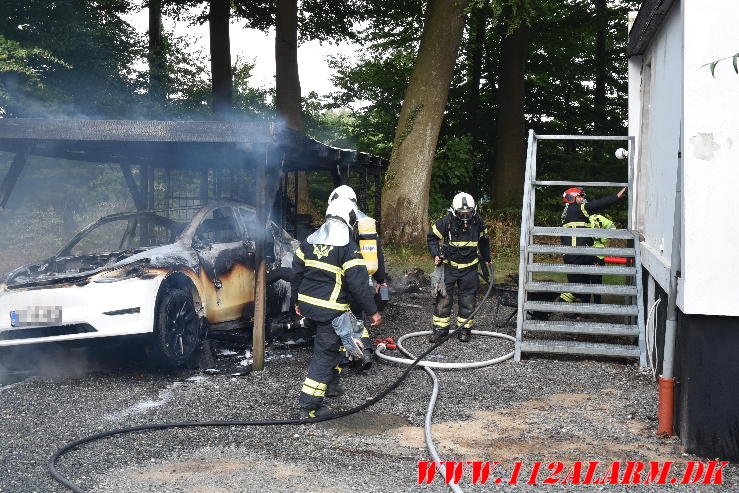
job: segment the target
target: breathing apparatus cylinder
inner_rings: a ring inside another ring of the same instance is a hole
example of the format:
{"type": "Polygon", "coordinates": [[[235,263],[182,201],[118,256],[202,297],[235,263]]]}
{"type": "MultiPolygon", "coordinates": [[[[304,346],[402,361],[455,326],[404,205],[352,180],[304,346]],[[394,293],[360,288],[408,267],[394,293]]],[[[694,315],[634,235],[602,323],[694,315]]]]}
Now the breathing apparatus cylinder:
{"type": "Polygon", "coordinates": [[[360,251],[370,275],[376,273],[378,269],[378,234],[376,228],[376,221],[370,217],[363,217],[358,220],[358,236],[360,251]]]}

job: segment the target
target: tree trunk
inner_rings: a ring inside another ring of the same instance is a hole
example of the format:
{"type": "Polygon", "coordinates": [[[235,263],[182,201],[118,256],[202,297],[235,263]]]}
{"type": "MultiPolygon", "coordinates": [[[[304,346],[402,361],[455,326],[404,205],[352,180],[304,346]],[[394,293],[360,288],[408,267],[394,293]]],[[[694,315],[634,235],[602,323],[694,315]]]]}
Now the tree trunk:
{"type": "Polygon", "coordinates": [[[277,113],[288,127],[303,132],[304,126],[301,104],[301,90],[298,70],[297,49],[298,25],[298,11],[297,0],[277,0],[275,50],[276,72],[276,105],[277,113]]]}
{"type": "Polygon", "coordinates": [[[225,116],[232,112],[233,106],[233,87],[229,31],[230,9],[231,4],[230,0],[210,0],[210,9],[208,17],[209,25],[212,84],[213,110],[216,115],[225,116]]]}
{"type": "MultiPolygon", "coordinates": [[[[302,111],[300,82],[298,68],[297,50],[298,46],[298,9],[297,0],[277,0],[277,6],[275,22],[276,32],[275,42],[276,86],[275,101],[277,113],[288,127],[303,133],[304,125],[302,111]]],[[[297,210],[299,214],[310,214],[316,219],[323,217],[310,200],[309,186],[305,172],[298,172],[297,176],[298,182],[298,197],[297,210]]]]}
{"type": "Polygon", "coordinates": [[[496,148],[496,158],[493,174],[492,200],[495,207],[521,205],[525,167],[525,141],[526,137],[524,111],[525,87],[525,69],[529,32],[529,26],[522,20],[520,25],[508,36],[504,37],[501,43],[501,60],[498,77],[498,110],[496,148]]]}
{"type": "Polygon", "coordinates": [[[165,99],[164,83],[165,69],[165,64],[163,48],[162,27],[162,4],[161,0],[149,0],[148,15],[149,19],[148,42],[149,92],[150,100],[156,105],[164,104],[165,99]]]}
{"type": "Polygon", "coordinates": [[[478,140],[481,133],[479,117],[480,105],[480,85],[482,74],[483,63],[485,52],[485,41],[488,7],[487,0],[482,6],[475,8],[473,12],[470,16],[470,31],[468,45],[468,52],[467,57],[469,62],[467,82],[468,88],[467,112],[468,118],[468,130],[475,140],[478,140]]]}
{"type": "Polygon", "coordinates": [[[606,0],[595,0],[596,43],[595,52],[595,83],[594,106],[594,121],[596,133],[601,133],[605,131],[606,111],[606,94],[607,72],[606,38],[608,27],[608,21],[606,0]]]}
{"type": "Polygon", "coordinates": [[[459,0],[430,0],[415,66],[404,99],[396,129],[391,160],[383,189],[382,212],[383,238],[386,242],[424,244],[428,225],[428,195],[433,162],[449,89],[464,27],[464,10],[466,2],[459,0]]]}
{"type": "Polygon", "coordinates": [[[486,28],[488,12],[488,0],[482,5],[474,9],[470,17],[468,49],[467,57],[469,61],[467,84],[468,88],[467,109],[467,132],[471,137],[471,147],[472,153],[475,157],[474,168],[475,173],[479,173],[482,169],[483,137],[483,130],[480,115],[480,85],[482,76],[483,62],[485,54],[486,28]]]}

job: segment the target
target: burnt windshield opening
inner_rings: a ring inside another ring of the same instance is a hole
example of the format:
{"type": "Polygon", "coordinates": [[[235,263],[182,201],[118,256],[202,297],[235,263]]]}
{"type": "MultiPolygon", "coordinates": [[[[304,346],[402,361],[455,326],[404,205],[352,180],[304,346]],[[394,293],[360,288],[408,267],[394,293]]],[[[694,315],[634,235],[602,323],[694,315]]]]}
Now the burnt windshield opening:
{"type": "Polygon", "coordinates": [[[84,277],[117,263],[131,256],[151,248],[174,243],[185,229],[187,224],[169,219],[154,212],[148,211],[116,214],[102,218],[83,229],[70,240],[56,255],[41,262],[22,267],[11,273],[7,280],[9,287],[49,281],[72,281],[78,277],[84,277]]]}
{"type": "Polygon", "coordinates": [[[114,252],[140,250],[163,245],[173,243],[185,228],[186,224],[169,219],[152,212],[143,212],[139,213],[120,214],[104,218],[94,223],[83,230],[58,252],[57,257],[77,256],[94,254],[102,252],[114,252]]]}

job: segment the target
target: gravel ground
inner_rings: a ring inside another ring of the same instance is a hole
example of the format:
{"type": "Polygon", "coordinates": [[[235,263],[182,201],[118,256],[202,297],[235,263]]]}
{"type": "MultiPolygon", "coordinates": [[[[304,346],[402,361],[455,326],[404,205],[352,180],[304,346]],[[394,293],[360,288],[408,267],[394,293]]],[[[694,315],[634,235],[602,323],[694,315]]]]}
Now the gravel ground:
{"type": "MultiPolygon", "coordinates": [[[[221,493],[256,491],[293,492],[331,492],[448,491],[441,481],[417,486],[417,462],[428,460],[422,425],[431,385],[425,372],[415,370],[395,392],[365,412],[332,422],[299,426],[233,427],[172,430],[131,434],[86,445],[62,459],[59,470],[89,492],[174,492],[221,493]]],[[[248,373],[244,352],[218,348],[214,371],[163,372],[148,366],[138,345],[125,343],[114,346],[69,350],[61,356],[59,347],[44,346],[68,367],[80,360],[75,372],[55,376],[54,365],[45,356],[44,374],[0,388],[0,492],[66,492],[50,478],[45,468],[48,457],[63,443],[105,430],[147,423],[193,420],[297,418],[296,399],[311,353],[309,348],[271,348],[265,372],[248,373]]],[[[673,461],[681,474],[687,461],[700,459],[682,453],[678,438],[660,439],[656,436],[656,393],[652,379],[630,361],[537,358],[475,370],[439,371],[441,392],[435,415],[434,437],[443,460],[501,462],[502,477],[509,477],[514,461],[524,461],[520,482],[527,482],[534,461],[571,463],[575,461],[673,461]]],[[[427,296],[397,295],[396,299],[407,306],[388,306],[384,325],[374,336],[395,336],[429,328],[431,303],[427,296]]],[[[349,395],[331,401],[335,409],[348,409],[368,400],[396,379],[404,368],[378,363],[366,374],[349,373],[344,383],[349,395]]],[[[510,352],[511,342],[477,336],[469,345],[450,340],[433,356],[441,361],[473,361],[510,352]]],[[[724,471],[725,486],[640,485],[640,491],[739,491],[739,467],[730,464],[724,471]]],[[[571,490],[571,485],[521,485],[504,487],[506,491],[571,490]]],[[[478,329],[492,327],[493,302],[478,316],[478,329]]],[[[580,486],[580,491],[625,491],[634,486],[580,486]]],[[[465,491],[493,491],[495,484],[471,485],[469,475],[462,482],[465,491]]],[[[418,355],[428,344],[417,338],[406,345],[418,355]]],[[[538,482],[549,476],[544,467],[538,482]]],[[[499,329],[512,335],[513,327],[499,329]]]]}

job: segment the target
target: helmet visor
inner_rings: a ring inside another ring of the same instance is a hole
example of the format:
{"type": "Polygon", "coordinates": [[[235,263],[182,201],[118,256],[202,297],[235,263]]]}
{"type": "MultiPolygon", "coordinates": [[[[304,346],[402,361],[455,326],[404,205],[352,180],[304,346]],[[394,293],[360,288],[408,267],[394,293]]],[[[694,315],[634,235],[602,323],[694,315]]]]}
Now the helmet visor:
{"type": "Polygon", "coordinates": [[[471,219],[474,214],[474,210],[469,208],[467,209],[458,209],[456,210],[456,214],[458,218],[463,220],[467,220],[471,219]]]}

